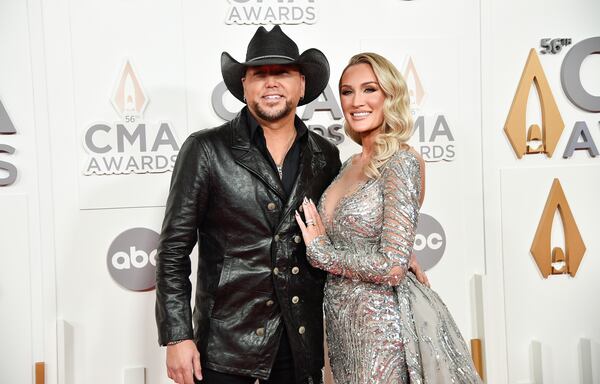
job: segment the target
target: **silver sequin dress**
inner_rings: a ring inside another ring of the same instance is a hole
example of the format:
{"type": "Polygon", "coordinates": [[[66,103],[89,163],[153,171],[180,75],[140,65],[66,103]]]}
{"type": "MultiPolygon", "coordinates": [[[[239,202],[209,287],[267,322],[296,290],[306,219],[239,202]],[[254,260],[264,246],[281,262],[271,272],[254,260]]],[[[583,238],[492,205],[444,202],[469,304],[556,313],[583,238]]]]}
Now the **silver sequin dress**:
{"type": "MultiPolygon", "coordinates": [[[[324,305],[330,361],[336,384],[439,383],[482,383],[475,370],[467,347],[447,308],[435,292],[418,282],[413,274],[407,271],[418,219],[420,186],[419,160],[409,151],[400,149],[381,169],[381,177],[369,180],[339,200],[331,216],[327,217],[324,207],[328,191],[323,194],[319,207],[328,234],[317,237],[307,246],[307,256],[312,265],[329,272],[325,289],[324,305]],[[398,286],[392,287],[387,275],[393,266],[400,266],[405,274],[398,286]]],[[[341,175],[349,162],[342,166],[341,175]]]]}

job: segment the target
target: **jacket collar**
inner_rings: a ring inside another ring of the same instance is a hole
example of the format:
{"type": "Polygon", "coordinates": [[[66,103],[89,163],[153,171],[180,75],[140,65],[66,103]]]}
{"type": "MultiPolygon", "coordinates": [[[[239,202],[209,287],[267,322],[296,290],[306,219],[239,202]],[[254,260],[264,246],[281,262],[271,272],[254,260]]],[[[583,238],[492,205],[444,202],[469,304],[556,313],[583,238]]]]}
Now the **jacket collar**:
{"type": "MultiPolygon", "coordinates": [[[[245,115],[246,115],[248,130],[249,128],[249,139],[252,143],[256,143],[256,136],[262,128],[256,119],[247,111],[247,107],[245,107],[246,111],[245,115]]],[[[295,118],[294,123],[297,133],[296,140],[300,140],[304,138],[308,132],[308,128],[296,114],[295,118]]]]}
{"type": "MultiPolygon", "coordinates": [[[[231,148],[238,150],[250,150],[252,146],[252,139],[250,135],[251,130],[248,126],[248,115],[250,114],[246,106],[230,121],[232,132],[231,148]]],[[[322,149],[320,146],[312,136],[303,121],[297,116],[296,117],[295,124],[300,125],[299,130],[303,132],[306,130],[309,135],[308,143],[313,153],[321,153],[322,149]]]]}
{"type": "MultiPolygon", "coordinates": [[[[231,138],[231,149],[236,163],[247,169],[256,177],[276,193],[283,202],[286,202],[286,196],[278,176],[260,152],[253,143],[248,125],[248,110],[245,106],[231,122],[232,135],[231,138]]],[[[294,204],[303,198],[307,182],[320,172],[325,167],[325,162],[322,149],[313,136],[315,133],[309,132],[304,123],[296,115],[296,123],[299,124],[308,131],[308,139],[304,148],[302,155],[296,180],[293,188],[286,205],[294,204]]]]}

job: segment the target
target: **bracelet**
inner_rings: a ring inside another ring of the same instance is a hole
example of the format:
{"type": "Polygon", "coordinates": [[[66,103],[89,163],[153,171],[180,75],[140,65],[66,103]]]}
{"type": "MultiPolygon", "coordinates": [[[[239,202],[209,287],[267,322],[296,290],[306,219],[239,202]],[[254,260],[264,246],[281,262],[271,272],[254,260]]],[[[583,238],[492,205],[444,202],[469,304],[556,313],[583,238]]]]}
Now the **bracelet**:
{"type": "Polygon", "coordinates": [[[181,340],[177,340],[168,342],[167,345],[168,346],[175,345],[180,343],[186,340],[187,339],[183,339],[181,340]]]}

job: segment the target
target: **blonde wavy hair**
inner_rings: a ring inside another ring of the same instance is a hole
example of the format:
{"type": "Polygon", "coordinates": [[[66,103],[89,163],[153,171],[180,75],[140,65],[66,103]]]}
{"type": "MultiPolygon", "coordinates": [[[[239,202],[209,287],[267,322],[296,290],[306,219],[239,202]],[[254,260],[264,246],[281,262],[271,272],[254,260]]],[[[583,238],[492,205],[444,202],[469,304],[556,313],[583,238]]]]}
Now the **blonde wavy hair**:
{"type": "MultiPolygon", "coordinates": [[[[413,121],[409,107],[410,99],[405,80],[398,70],[389,60],[378,54],[370,52],[363,52],[353,56],[342,72],[337,90],[341,91],[341,81],[346,70],[352,66],[363,63],[370,65],[385,96],[383,108],[383,122],[374,140],[375,144],[372,159],[365,167],[365,174],[370,178],[374,179],[379,177],[381,168],[409,139],[413,133],[413,121]]],[[[353,131],[345,121],[344,126],[345,133],[355,142],[362,145],[362,137],[353,131]]]]}

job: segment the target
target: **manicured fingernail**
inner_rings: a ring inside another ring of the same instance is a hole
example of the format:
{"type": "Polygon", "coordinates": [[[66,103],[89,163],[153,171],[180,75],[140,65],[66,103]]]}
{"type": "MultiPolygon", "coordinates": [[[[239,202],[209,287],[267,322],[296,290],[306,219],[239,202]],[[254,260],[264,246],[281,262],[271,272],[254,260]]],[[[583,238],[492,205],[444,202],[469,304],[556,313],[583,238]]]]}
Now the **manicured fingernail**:
{"type": "Polygon", "coordinates": [[[310,203],[314,205],[314,203],[311,197],[310,200],[309,198],[310,203]]]}
{"type": "Polygon", "coordinates": [[[308,199],[305,197],[304,198],[303,202],[305,205],[309,203],[308,199]]]}

